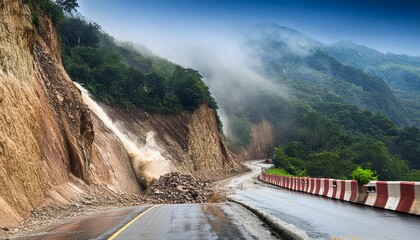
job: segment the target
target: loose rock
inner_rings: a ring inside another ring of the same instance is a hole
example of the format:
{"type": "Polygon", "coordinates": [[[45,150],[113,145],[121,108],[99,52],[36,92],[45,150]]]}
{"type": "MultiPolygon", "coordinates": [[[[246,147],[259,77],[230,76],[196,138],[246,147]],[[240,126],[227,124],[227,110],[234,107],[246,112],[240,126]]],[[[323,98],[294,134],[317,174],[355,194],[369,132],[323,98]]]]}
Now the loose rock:
{"type": "Polygon", "coordinates": [[[172,172],[161,176],[158,180],[153,181],[150,186],[145,195],[145,201],[152,203],[204,203],[208,202],[213,194],[213,192],[207,183],[195,178],[190,175],[185,175],[178,172],[172,172]]]}

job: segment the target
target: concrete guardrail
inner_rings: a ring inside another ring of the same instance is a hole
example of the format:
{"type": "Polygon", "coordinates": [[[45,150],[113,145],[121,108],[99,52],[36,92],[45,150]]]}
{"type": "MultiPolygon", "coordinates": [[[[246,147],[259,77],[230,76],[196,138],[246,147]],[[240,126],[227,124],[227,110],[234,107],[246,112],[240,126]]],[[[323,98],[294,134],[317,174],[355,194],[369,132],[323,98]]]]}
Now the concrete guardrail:
{"type": "Polygon", "coordinates": [[[261,172],[259,179],[273,185],[297,191],[306,192],[312,194],[319,195],[335,199],[377,207],[416,215],[420,215],[420,182],[381,181],[372,181],[365,185],[358,185],[357,181],[353,180],[341,180],[325,178],[316,178],[281,176],[272,175],[261,172]]]}

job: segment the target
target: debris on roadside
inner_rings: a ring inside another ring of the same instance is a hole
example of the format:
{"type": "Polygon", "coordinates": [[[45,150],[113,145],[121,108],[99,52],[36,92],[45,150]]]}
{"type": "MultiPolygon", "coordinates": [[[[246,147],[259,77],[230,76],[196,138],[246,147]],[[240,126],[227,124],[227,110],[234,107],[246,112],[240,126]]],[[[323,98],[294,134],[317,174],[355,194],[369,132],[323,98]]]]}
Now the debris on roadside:
{"type": "Polygon", "coordinates": [[[159,179],[153,181],[146,192],[144,200],[150,203],[174,203],[172,204],[181,203],[206,203],[210,201],[213,193],[208,183],[195,178],[190,175],[185,175],[178,172],[172,172],[161,176],[159,179]]]}

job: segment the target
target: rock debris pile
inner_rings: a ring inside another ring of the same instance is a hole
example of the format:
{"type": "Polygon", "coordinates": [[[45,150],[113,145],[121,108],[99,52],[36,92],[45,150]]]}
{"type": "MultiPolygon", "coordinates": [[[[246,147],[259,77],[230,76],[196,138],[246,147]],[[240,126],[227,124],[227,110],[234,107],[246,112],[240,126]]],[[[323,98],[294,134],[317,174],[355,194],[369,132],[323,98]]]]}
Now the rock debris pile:
{"type": "Polygon", "coordinates": [[[213,192],[207,183],[200,180],[196,179],[190,175],[185,175],[178,172],[172,172],[161,176],[158,180],[153,181],[149,188],[146,192],[146,197],[145,201],[152,203],[204,203],[209,202],[213,194],[213,192]]]}

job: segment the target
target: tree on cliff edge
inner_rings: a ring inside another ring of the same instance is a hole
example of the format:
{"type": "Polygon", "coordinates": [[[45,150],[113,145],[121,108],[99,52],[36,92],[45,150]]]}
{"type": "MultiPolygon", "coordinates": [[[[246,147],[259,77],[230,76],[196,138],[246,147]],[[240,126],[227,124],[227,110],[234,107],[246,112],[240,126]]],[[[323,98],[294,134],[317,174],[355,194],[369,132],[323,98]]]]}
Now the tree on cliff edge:
{"type": "Polygon", "coordinates": [[[77,7],[79,7],[77,0],[56,0],[56,3],[65,11],[70,13],[71,11],[76,10],[77,7]]]}

